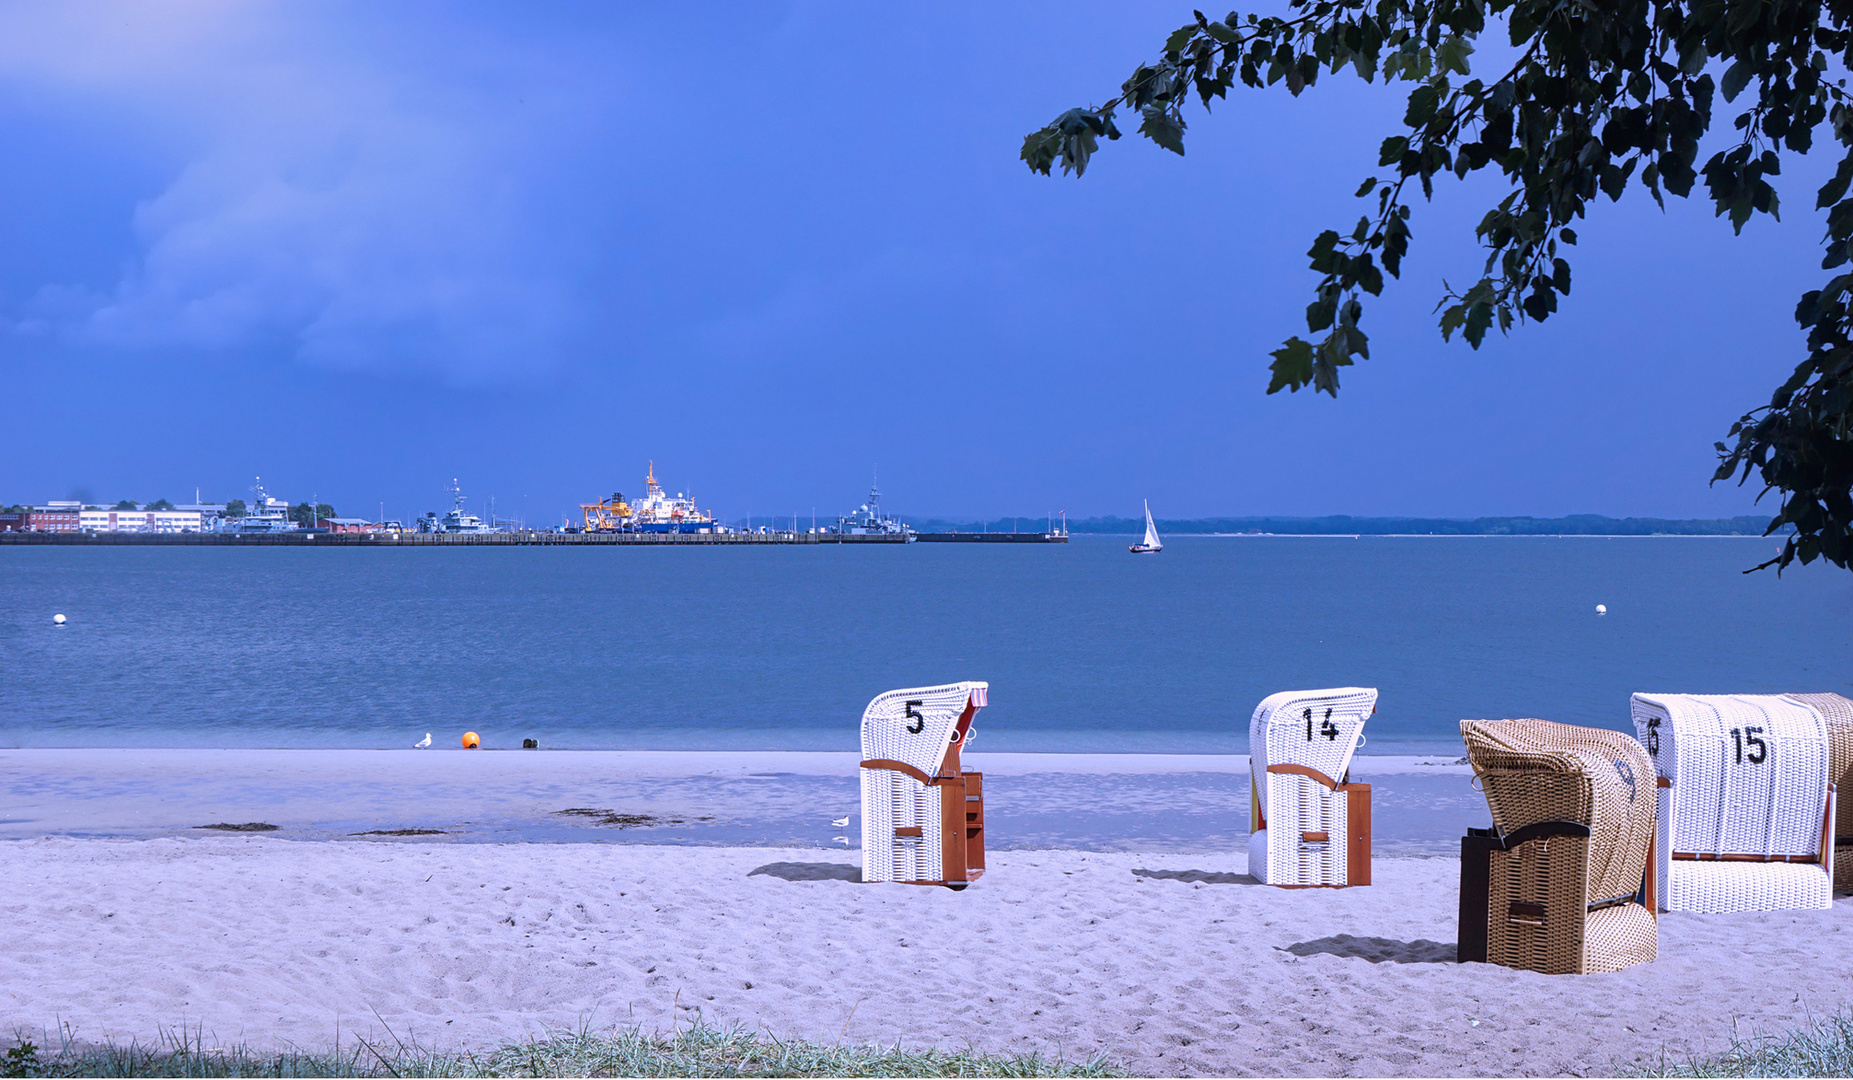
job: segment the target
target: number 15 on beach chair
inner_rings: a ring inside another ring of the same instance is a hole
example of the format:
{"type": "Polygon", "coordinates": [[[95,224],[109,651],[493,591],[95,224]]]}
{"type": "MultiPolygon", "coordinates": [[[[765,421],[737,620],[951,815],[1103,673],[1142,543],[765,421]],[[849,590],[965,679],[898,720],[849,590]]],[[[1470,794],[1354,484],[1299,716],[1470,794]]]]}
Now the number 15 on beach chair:
{"type": "Polygon", "coordinates": [[[895,690],[876,696],[864,711],[861,724],[861,772],[863,881],[943,885],[961,890],[984,872],[982,774],[961,770],[960,750],[971,737],[970,726],[978,710],[988,704],[988,683],[962,682],[940,686],[895,690]]]}
{"type": "Polygon", "coordinates": [[[1348,770],[1367,718],[1375,711],[1376,689],[1351,688],[1276,693],[1263,700],[1252,715],[1249,730],[1251,769],[1251,833],[1249,845],[1249,872],[1261,883],[1285,887],[1338,887],[1370,884],[1371,807],[1369,785],[1348,783],[1348,770]]]}

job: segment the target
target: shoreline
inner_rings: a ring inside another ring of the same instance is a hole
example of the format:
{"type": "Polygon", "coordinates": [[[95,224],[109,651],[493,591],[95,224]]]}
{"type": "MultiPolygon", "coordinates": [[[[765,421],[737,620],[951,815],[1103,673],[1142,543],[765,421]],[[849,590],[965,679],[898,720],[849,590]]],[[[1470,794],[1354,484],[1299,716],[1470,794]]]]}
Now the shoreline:
{"type": "MultiPolygon", "coordinates": [[[[423,749],[305,748],[23,747],[0,748],[0,764],[10,759],[52,761],[134,756],[150,764],[168,767],[292,762],[304,767],[325,768],[389,762],[397,768],[416,763],[416,768],[520,770],[533,773],[584,769],[613,770],[616,775],[658,776],[731,775],[772,772],[808,775],[855,775],[861,754],[852,751],[658,750],[521,750],[497,747],[470,751],[448,746],[423,749]]],[[[1247,773],[1249,754],[1102,753],[994,752],[978,749],[965,752],[966,765],[993,775],[1059,774],[1247,773]]],[[[1352,771],[1361,775],[1472,773],[1468,765],[1456,761],[1462,754],[1438,752],[1432,754],[1354,755],[1352,771]]]]}
{"type": "MultiPolygon", "coordinates": [[[[854,849],[860,842],[859,754],[842,752],[220,750],[26,749],[0,751],[0,841],[57,836],[140,838],[191,836],[222,826],[256,824],[273,836],[298,840],[390,839],[403,843],[565,843],[854,849]]],[[[1249,770],[1247,755],[992,754],[978,749],[965,758],[967,768],[986,773],[986,811],[992,848],[1183,851],[1246,849],[1249,770]]],[[[1456,848],[1463,827],[1486,824],[1484,801],[1469,785],[1470,769],[1442,755],[1355,758],[1353,778],[1376,786],[1376,845],[1381,854],[1433,854],[1456,848]]]]}

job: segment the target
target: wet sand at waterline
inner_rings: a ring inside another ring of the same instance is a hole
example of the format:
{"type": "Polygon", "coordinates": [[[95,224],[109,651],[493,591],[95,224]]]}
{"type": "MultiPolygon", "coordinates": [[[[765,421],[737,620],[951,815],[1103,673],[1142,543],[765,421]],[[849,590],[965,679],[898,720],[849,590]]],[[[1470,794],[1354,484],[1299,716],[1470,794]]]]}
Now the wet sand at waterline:
{"type": "Polygon", "coordinates": [[[1722,1048],[1735,1018],[1743,1032],[1789,1028],[1853,1000],[1853,897],[1826,911],[1661,916],[1659,961],[1614,974],[1552,977],[1454,961],[1457,861],[1444,858],[1382,858],[1370,888],[1286,891],[1255,885],[1241,855],[1018,850],[996,853],[988,875],[966,891],[857,882],[856,853],[841,850],[522,843],[297,842],[264,835],[206,833],[143,840],[49,837],[0,843],[0,1015],[21,1035],[65,1025],[77,1039],[148,1040],[183,1025],[214,1045],[322,1048],[356,1033],[457,1050],[558,1028],[668,1025],[695,1015],[784,1037],[1110,1056],[1137,1072],[1170,1075],[1560,1075],[1722,1048]]]}

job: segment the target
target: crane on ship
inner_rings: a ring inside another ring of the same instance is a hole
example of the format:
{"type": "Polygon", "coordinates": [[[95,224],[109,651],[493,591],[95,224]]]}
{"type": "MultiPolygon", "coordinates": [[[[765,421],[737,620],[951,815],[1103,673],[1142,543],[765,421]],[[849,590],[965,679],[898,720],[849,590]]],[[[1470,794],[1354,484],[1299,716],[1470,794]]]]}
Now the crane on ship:
{"type": "Polygon", "coordinates": [[[611,497],[591,504],[581,504],[585,532],[612,532],[625,531],[629,526],[633,511],[620,492],[614,492],[611,497]]]}

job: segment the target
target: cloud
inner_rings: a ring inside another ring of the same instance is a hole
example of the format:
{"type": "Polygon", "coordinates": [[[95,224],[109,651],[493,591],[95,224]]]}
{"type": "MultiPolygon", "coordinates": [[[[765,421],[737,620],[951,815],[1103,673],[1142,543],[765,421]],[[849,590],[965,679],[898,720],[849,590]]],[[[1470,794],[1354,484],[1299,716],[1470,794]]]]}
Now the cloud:
{"type": "Polygon", "coordinates": [[[87,107],[134,115],[183,161],[160,192],[130,209],[136,245],[117,280],[100,289],[50,281],[15,319],[16,331],[112,349],[234,351],[278,346],[307,363],[359,370],[425,370],[465,383],[522,379],[556,368],[589,330],[578,282],[593,245],[558,187],[558,149],[584,133],[584,70],[572,70],[570,52],[543,57],[508,41],[412,18],[383,21],[365,7],[197,3],[24,6],[0,13],[0,76],[17,94],[62,95],[87,107]]]}

